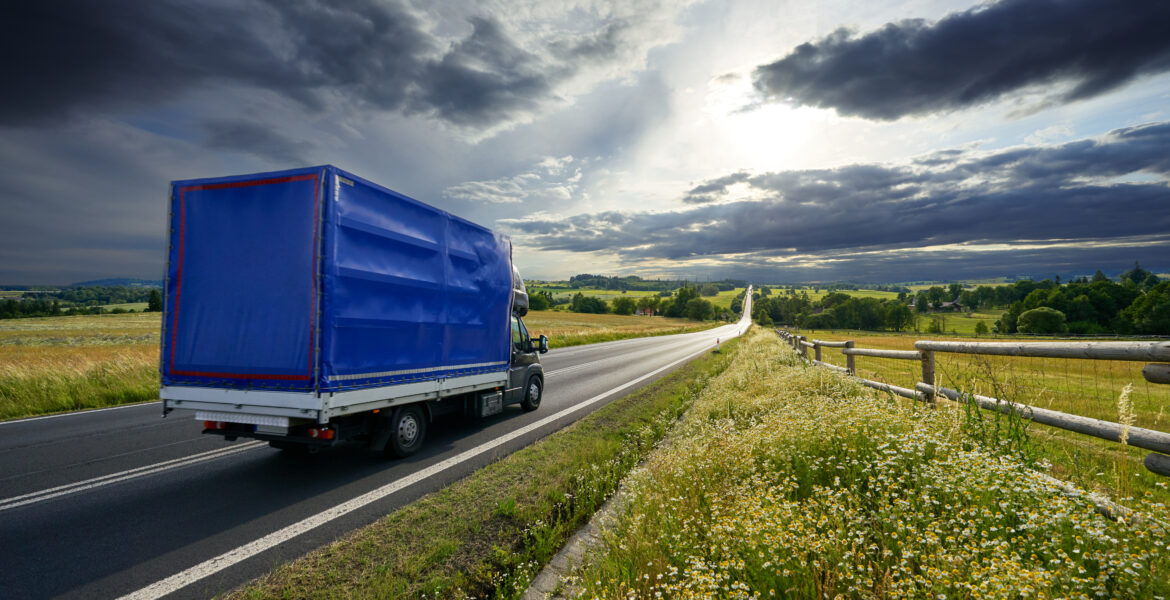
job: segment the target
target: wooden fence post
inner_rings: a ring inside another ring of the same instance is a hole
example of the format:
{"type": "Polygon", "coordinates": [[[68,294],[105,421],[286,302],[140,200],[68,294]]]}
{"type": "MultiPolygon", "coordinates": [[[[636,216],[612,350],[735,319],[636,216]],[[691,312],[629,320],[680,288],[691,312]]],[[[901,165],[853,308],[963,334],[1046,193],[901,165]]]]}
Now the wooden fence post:
{"type": "MultiPolygon", "coordinates": [[[[848,374],[852,375],[856,375],[855,362],[855,356],[851,354],[846,354],[846,367],[848,374]]],[[[845,348],[854,348],[854,340],[847,340],[845,343],[845,348]]]]}
{"type": "Polygon", "coordinates": [[[931,392],[925,393],[925,401],[934,406],[936,395],[933,388],[936,384],[935,379],[935,353],[931,350],[921,351],[922,377],[922,382],[933,387],[932,388],[931,392]]]}
{"type": "Polygon", "coordinates": [[[814,353],[816,361],[821,362],[822,360],[822,349],[821,345],[819,341],[814,340],[814,353]]]}

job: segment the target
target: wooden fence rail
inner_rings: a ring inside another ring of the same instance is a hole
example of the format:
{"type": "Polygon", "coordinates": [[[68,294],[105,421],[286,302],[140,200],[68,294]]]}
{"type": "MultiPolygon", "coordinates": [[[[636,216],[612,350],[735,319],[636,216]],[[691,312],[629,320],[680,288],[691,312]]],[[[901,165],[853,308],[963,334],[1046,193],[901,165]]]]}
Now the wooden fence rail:
{"type": "Polygon", "coordinates": [[[1038,423],[1119,443],[1124,432],[1127,445],[1151,451],[1142,462],[1148,471],[1170,477],[1170,433],[1115,423],[974,394],[968,394],[937,385],[935,369],[935,353],[1078,359],[1133,361],[1154,361],[1144,367],[1142,373],[1147,382],[1170,385],[1170,342],[966,342],[923,340],[914,342],[914,351],[856,348],[853,340],[841,341],[811,340],[782,329],[775,330],[805,361],[856,377],[855,356],[921,361],[921,381],[912,389],[858,377],[860,383],[872,388],[931,404],[939,397],[960,403],[971,402],[982,409],[1015,414],[1038,423]],[[846,368],[823,361],[821,348],[840,348],[847,361],[846,368]],[[814,349],[815,359],[808,359],[808,348],[814,349]]]}

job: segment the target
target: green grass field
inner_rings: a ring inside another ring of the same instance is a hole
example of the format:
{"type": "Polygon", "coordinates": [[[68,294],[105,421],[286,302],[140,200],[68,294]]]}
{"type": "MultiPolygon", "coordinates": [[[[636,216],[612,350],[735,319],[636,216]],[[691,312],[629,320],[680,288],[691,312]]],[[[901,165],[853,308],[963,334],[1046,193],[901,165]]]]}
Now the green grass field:
{"type": "MultiPolygon", "coordinates": [[[[1147,383],[1141,373],[1143,362],[984,356],[936,353],[936,377],[940,385],[952,388],[1087,417],[1119,423],[1128,412],[1134,426],[1170,432],[1170,386],[1147,383]],[[1125,406],[1120,406],[1120,399],[1127,385],[1132,386],[1125,406]]],[[[1117,444],[1040,425],[1031,425],[1038,450],[1050,459],[1055,473],[1096,489],[1114,488],[1135,493],[1157,492],[1156,484],[1162,479],[1147,472],[1140,464],[1147,452],[1131,448],[1123,449],[1117,444]]],[[[917,361],[864,357],[856,357],[857,376],[911,388],[921,379],[921,366],[917,361]]],[[[912,350],[917,339],[958,340],[971,338],[924,335],[896,335],[868,332],[818,332],[800,332],[812,339],[836,341],[852,339],[859,348],[912,350]]],[[[844,367],[845,358],[838,349],[823,348],[822,360],[844,367]]]]}
{"type": "Polygon", "coordinates": [[[774,337],[760,331],[744,340],[737,361],[705,388],[666,443],[625,484],[626,493],[584,565],[562,582],[571,598],[948,598],[1165,597],[1170,591],[1170,556],[1165,545],[1166,505],[1133,501],[1142,518],[1125,521],[1108,519],[1084,496],[1070,496],[1028,466],[1028,460],[978,436],[952,411],[928,410],[878,395],[837,373],[805,367],[774,337]]]}

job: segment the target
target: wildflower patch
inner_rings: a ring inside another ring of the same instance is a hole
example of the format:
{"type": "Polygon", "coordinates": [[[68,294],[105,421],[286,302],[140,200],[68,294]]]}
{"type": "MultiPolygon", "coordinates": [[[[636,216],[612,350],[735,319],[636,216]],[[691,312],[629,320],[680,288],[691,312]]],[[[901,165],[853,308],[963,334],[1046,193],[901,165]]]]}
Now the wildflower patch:
{"type": "Polygon", "coordinates": [[[1090,598],[1170,596],[1166,506],[1149,502],[1138,504],[1129,523],[1103,516],[1089,499],[1067,495],[1049,478],[1002,451],[972,440],[962,423],[961,411],[933,410],[875,393],[834,372],[806,367],[769,332],[756,329],[748,335],[735,363],[705,387],[666,445],[630,477],[628,503],[585,564],[566,583],[582,597],[749,598],[1059,597],[1090,598]]]}

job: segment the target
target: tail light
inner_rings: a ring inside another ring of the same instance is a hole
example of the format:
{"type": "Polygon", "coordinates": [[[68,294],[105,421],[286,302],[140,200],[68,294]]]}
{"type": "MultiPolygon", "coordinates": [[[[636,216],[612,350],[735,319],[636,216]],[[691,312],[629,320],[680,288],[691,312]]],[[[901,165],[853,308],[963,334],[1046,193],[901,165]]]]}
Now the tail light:
{"type": "Polygon", "coordinates": [[[221,430],[226,429],[228,423],[221,421],[209,421],[204,421],[204,428],[211,430],[221,430]]]}
{"type": "Polygon", "coordinates": [[[326,427],[314,428],[308,430],[309,437],[312,438],[326,440],[331,440],[335,438],[336,433],[333,429],[326,427]]]}

